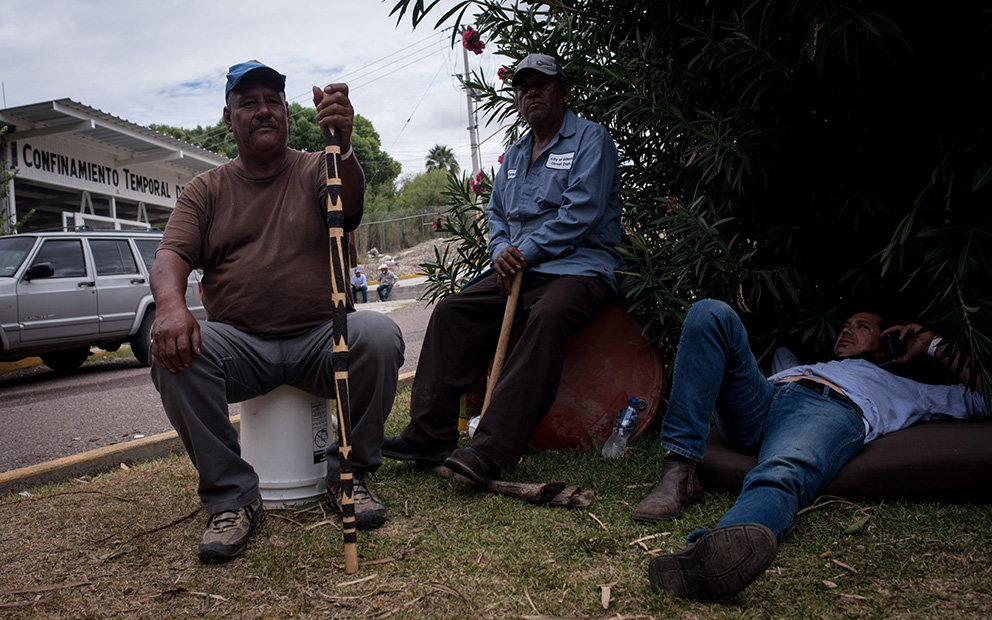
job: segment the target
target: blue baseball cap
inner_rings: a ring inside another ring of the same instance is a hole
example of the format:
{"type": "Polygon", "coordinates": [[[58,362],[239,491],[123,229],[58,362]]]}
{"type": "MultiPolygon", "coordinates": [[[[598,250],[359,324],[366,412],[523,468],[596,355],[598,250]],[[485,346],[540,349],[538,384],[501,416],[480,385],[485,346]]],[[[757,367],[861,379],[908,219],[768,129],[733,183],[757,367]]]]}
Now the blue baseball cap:
{"type": "Polygon", "coordinates": [[[231,66],[227,75],[227,81],[225,93],[225,100],[233,88],[236,88],[242,79],[249,74],[254,73],[260,78],[267,80],[269,84],[281,92],[285,92],[285,84],[286,76],[263,64],[255,60],[251,60],[231,66]]]}

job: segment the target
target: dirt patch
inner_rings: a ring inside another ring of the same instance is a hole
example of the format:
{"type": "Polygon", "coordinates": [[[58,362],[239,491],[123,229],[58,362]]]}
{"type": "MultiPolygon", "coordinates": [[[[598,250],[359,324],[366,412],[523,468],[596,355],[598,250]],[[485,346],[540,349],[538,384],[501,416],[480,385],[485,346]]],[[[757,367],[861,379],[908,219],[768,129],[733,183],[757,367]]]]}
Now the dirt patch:
{"type": "Polygon", "coordinates": [[[30,367],[36,366],[42,363],[40,357],[29,357],[17,361],[9,362],[0,362],[0,375],[30,367]]]}
{"type": "Polygon", "coordinates": [[[422,275],[421,263],[434,258],[435,248],[439,248],[443,251],[443,239],[437,238],[422,243],[394,254],[384,254],[378,257],[370,256],[359,256],[359,265],[368,277],[374,278],[377,273],[378,266],[384,263],[389,265],[391,270],[398,276],[413,275],[422,275]]]}

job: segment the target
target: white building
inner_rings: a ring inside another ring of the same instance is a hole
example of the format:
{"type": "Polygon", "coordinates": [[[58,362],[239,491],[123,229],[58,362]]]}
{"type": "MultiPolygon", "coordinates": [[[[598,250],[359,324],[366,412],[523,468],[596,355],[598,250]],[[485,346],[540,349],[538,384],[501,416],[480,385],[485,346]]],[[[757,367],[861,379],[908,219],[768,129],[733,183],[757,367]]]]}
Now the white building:
{"type": "Polygon", "coordinates": [[[0,125],[8,128],[0,139],[3,169],[18,171],[8,184],[6,197],[0,205],[0,215],[8,222],[16,222],[30,214],[22,230],[52,230],[87,225],[93,228],[164,228],[183,187],[196,175],[227,162],[227,158],[68,99],[62,99],[0,110],[0,125]]]}

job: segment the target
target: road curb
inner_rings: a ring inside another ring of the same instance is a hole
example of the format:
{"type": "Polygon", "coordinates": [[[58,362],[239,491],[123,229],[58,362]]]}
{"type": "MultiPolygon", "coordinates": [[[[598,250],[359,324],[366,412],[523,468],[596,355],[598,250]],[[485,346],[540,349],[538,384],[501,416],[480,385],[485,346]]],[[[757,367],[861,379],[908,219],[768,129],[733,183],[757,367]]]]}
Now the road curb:
{"type": "MultiPolygon", "coordinates": [[[[119,466],[123,463],[132,463],[152,460],[175,454],[183,453],[185,450],[175,430],[135,440],[104,447],[50,461],[0,473],[0,497],[40,485],[63,482],[86,475],[94,475],[119,466]]],[[[399,375],[399,387],[403,387],[412,382],[415,372],[410,372],[399,375]]],[[[232,424],[239,429],[241,416],[236,415],[231,417],[232,424]]]]}
{"type": "MultiPolygon", "coordinates": [[[[99,448],[78,454],[13,470],[0,474],[0,496],[45,484],[62,482],[86,475],[92,475],[118,466],[122,463],[151,460],[172,454],[184,452],[184,448],[175,431],[171,431],[127,442],[99,448]]],[[[232,422],[239,423],[239,416],[232,416],[232,422]]]]}

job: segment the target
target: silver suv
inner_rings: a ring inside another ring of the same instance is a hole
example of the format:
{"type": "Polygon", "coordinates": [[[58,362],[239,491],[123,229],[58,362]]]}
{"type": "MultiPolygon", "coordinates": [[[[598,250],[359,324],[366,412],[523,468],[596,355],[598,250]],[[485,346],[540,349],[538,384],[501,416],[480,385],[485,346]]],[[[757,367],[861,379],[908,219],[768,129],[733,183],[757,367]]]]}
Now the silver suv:
{"type": "MultiPolygon", "coordinates": [[[[150,365],[151,329],[156,311],[147,278],[163,233],[152,231],[81,230],[68,232],[25,233],[0,237],[0,361],[11,361],[38,355],[46,365],[57,371],[71,371],[85,362],[93,346],[110,351],[116,350],[125,342],[129,343],[136,359],[143,365],[150,365]]],[[[187,305],[197,319],[205,319],[199,273],[195,270],[190,276],[186,292],[187,305]]]]}

